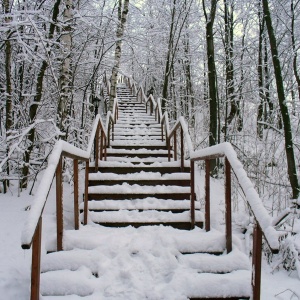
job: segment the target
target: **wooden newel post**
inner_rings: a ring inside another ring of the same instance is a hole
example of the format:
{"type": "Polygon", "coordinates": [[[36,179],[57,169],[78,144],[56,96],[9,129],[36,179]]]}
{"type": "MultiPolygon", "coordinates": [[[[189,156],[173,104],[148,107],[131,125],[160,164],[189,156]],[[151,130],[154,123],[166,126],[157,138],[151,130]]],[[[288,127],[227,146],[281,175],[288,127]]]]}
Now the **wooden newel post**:
{"type": "Polygon", "coordinates": [[[177,134],[175,130],[174,135],[174,160],[177,161],[177,134]]]}
{"type": "Polygon", "coordinates": [[[253,251],[252,256],[253,254],[252,261],[252,284],[253,300],[260,300],[261,280],[261,269],[262,247],[262,231],[255,219],[255,224],[253,232],[253,251]]]}
{"type": "Polygon", "coordinates": [[[190,163],[191,181],[191,208],[190,206],[191,214],[191,229],[194,229],[195,225],[195,190],[194,167],[194,161],[191,160],[190,163]]]}
{"type": "Polygon", "coordinates": [[[206,231],[210,231],[210,160],[208,159],[206,160],[205,161],[205,229],[206,231]]]}
{"type": "Polygon", "coordinates": [[[98,122],[96,133],[94,144],[94,152],[95,156],[94,154],[95,165],[95,169],[96,173],[98,171],[99,151],[99,131],[100,127],[98,122]]]}
{"type": "Polygon", "coordinates": [[[181,170],[183,173],[184,169],[184,142],[183,138],[184,138],[183,132],[183,128],[181,126],[181,132],[180,130],[181,134],[181,170]]]}
{"type": "Polygon", "coordinates": [[[232,224],[231,203],[231,166],[226,156],[225,158],[225,214],[226,234],[226,245],[227,253],[230,253],[232,250],[232,224]]]}
{"type": "Polygon", "coordinates": [[[79,228],[79,203],[78,184],[78,159],[74,159],[73,163],[74,175],[74,226],[75,230],[78,230],[79,228]]]}
{"type": "Polygon", "coordinates": [[[39,300],[40,292],[40,270],[41,250],[41,243],[42,223],[42,217],[40,217],[36,229],[33,239],[32,248],[32,259],[31,280],[31,300],[39,300]]]}
{"type": "Polygon", "coordinates": [[[102,128],[101,129],[100,144],[100,160],[104,159],[103,158],[103,146],[104,132],[102,128]]]}
{"type": "Polygon", "coordinates": [[[61,156],[57,166],[56,173],[56,210],[57,230],[57,251],[59,251],[63,250],[63,202],[62,197],[63,193],[62,180],[62,156],[61,156]]]}
{"type": "Polygon", "coordinates": [[[85,185],[84,202],[84,219],[83,221],[84,225],[87,225],[88,209],[88,183],[89,167],[89,161],[86,161],[85,178],[85,185]]]}

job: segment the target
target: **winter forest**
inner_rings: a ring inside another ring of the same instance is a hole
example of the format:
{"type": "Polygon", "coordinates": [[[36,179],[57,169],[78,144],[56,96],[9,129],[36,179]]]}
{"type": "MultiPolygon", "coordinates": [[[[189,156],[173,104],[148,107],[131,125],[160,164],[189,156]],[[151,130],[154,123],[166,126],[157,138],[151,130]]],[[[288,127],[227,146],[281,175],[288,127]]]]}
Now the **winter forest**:
{"type": "MultiPolygon", "coordinates": [[[[300,272],[297,249],[291,246],[293,235],[299,233],[300,179],[300,0],[112,0],[90,1],[60,0],[26,1],[2,0],[0,25],[0,193],[9,193],[12,185],[18,187],[18,193],[33,191],[38,174],[47,167],[47,160],[56,141],[61,139],[86,150],[95,113],[105,114],[111,107],[116,94],[116,82],[118,73],[129,77],[156,99],[160,97],[163,110],[168,112],[171,125],[182,115],[186,120],[195,151],[224,142],[231,143],[270,215],[275,218],[288,209],[293,211],[278,227],[287,231],[290,238],[282,247],[279,267],[300,272]],[[110,95],[104,95],[104,80],[110,80],[110,95]]],[[[233,211],[238,215],[244,195],[237,188],[233,193],[233,211]]],[[[211,177],[223,178],[222,163],[217,162],[211,168],[211,177]]],[[[72,177],[65,164],[65,181],[71,181],[72,177]]],[[[198,163],[197,168],[204,169],[203,165],[198,163]]]]}

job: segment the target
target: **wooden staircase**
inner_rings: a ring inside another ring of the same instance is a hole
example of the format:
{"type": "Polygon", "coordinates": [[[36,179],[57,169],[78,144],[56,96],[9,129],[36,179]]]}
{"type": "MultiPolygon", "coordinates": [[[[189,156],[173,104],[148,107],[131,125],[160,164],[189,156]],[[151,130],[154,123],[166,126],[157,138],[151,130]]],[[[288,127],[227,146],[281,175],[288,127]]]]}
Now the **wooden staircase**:
{"type": "MultiPolygon", "coordinates": [[[[190,210],[191,187],[190,164],[187,160],[182,168],[180,162],[172,159],[173,151],[169,162],[166,141],[162,141],[161,128],[154,116],[146,112],[145,105],[140,103],[130,94],[130,90],[123,84],[119,84],[117,92],[118,96],[119,118],[114,127],[113,138],[107,151],[107,160],[100,160],[97,168],[94,164],[90,164],[88,182],[88,225],[82,227],[78,230],[65,230],[63,251],[49,253],[42,258],[41,293],[44,299],[170,299],[249,299],[251,295],[251,268],[248,257],[239,249],[239,240],[235,236],[233,240],[233,252],[226,253],[226,241],[224,233],[213,230],[206,232],[202,229],[204,216],[200,209],[200,201],[195,201],[196,211],[195,216],[196,228],[192,230],[190,210]],[[142,288],[135,286],[137,281],[142,288]]],[[[83,202],[80,207],[81,213],[84,208],[83,202]]]]}

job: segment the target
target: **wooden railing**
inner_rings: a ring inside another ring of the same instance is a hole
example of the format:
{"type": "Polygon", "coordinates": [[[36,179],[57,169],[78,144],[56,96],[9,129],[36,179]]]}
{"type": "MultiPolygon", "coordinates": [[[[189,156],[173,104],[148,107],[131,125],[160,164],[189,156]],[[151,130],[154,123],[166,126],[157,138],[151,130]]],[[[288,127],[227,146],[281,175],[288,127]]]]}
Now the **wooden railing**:
{"type": "Polygon", "coordinates": [[[166,139],[166,143],[168,148],[168,160],[171,161],[171,146],[173,138],[173,146],[174,160],[178,159],[177,150],[177,136],[176,132],[180,129],[180,165],[182,170],[184,169],[185,153],[185,147],[187,151],[187,158],[190,162],[191,176],[191,203],[190,207],[191,215],[191,227],[195,227],[195,161],[205,161],[205,230],[210,232],[210,214],[210,160],[225,157],[225,225],[226,247],[227,253],[232,252],[232,233],[231,184],[231,174],[234,173],[246,197],[246,200],[254,217],[255,221],[253,232],[252,269],[252,299],[256,300],[260,300],[261,265],[262,243],[262,237],[263,235],[273,254],[279,252],[279,236],[274,227],[272,219],[269,215],[246,173],[242,165],[238,159],[236,153],[230,143],[224,143],[213,147],[209,147],[198,151],[194,151],[187,124],[181,116],[170,131],[169,127],[169,121],[167,112],[162,113],[160,99],[154,100],[151,94],[147,99],[142,87],[138,88],[132,79],[128,78],[124,80],[130,88],[136,91],[137,101],[145,103],[147,112],[147,105],[150,104],[150,113],[155,112],[155,118],[161,126],[161,134],[162,140],[166,139]]]}
{"type": "Polygon", "coordinates": [[[78,180],[78,162],[85,162],[84,208],[83,217],[83,224],[87,225],[88,213],[88,174],[90,157],[94,152],[95,167],[97,171],[99,160],[106,160],[106,149],[109,144],[110,138],[114,138],[114,125],[118,117],[118,103],[116,98],[113,107],[113,112],[107,112],[106,127],[104,127],[99,113],[95,118],[90,137],[88,146],[86,151],[78,148],[62,140],[57,141],[48,159],[48,164],[38,188],[26,222],[22,234],[22,249],[28,249],[32,248],[31,293],[31,300],[38,300],[40,296],[40,270],[41,252],[42,230],[42,218],[44,209],[54,177],[56,181],[56,250],[59,251],[63,250],[63,237],[64,233],[63,220],[63,190],[62,179],[63,161],[64,157],[73,159],[74,185],[74,218],[75,230],[79,230],[79,203],[78,180]]]}

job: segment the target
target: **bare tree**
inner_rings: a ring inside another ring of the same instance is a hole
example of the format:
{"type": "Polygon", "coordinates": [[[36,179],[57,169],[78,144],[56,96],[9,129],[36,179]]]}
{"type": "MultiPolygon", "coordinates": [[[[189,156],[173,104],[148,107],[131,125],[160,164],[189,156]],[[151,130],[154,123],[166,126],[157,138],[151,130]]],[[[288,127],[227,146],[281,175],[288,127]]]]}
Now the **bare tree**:
{"type": "Polygon", "coordinates": [[[272,56],[275,78],[276,80],[277,92],[280,108],[283,125],[285,141],[285,147],[287,162],[289,179],[292,189],[292,194],[293,199],[297,199],[300,193],[299,188],[295,158],[294,154],[292,130],[288,108],[286,102],[282,75],[281,66],[279,58],[277,46],[277,42],[274,31],[270,12],[268,0],[262,0],[263,6],[263,10],[265,18],[266,26],[267,26],[270,45],[272,56]]]}

